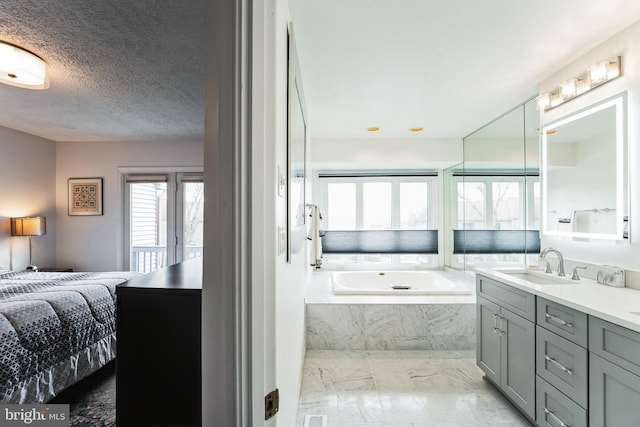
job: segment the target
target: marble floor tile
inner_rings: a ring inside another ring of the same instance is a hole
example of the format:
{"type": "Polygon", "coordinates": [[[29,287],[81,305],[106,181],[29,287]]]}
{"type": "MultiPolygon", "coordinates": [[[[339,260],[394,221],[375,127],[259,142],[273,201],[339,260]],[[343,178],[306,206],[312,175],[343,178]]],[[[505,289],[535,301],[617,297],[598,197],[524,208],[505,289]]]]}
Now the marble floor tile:
{"type": "Polygon", "coordinates": [[[475,351],[354,351],[308,350],[305,361],[296,427],[302,427],[307,414],[327,414],[328,427],[468,427],[476,426],[511,427],[529,427],[528,421],[516,410],[489,384],[482,378],[483,373],[475,364],[475,351]]]}

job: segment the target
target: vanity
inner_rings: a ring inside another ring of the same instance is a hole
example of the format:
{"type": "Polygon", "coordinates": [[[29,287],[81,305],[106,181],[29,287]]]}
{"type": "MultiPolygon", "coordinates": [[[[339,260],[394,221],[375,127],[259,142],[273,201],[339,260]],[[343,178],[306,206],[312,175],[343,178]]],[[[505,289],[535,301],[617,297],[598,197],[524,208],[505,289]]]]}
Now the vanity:
{"type": "Polygon", "coordinates": [[[477,364],[486,373],[485,378],[498,388],[531,422],[539,426],[562,427],[602,427],[635,426],[639,424],[640,402],[640,291],[628,288],[605,286],[588,279],[573,280],[535,270],[478,268],[476,272],[477,300],[477,364]]]}

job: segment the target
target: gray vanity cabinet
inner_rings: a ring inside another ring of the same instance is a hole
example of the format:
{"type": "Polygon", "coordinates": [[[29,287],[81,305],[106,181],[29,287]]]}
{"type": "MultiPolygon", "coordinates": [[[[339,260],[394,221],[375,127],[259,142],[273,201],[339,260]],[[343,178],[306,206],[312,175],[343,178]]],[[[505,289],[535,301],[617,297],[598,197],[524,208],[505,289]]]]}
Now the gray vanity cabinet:
{"type": "Polygon", "coordinates": [[[589,322],[590,371],[589,380],[589,417],[591,426],[606,427],[637,427],[640,423],[640,334],[625,328],[591,316],[589,322]]]}
{"type": "Polygon", "coordinates": [[[586,427],[588,423],[588,374],[587,327],[588,323],[586,314],[560,304],[538,297],[537,302],[536,361],[537,402],[536,421],[542,427],[570,426],[577,427],[586,427]]]}
{"type": "Polygon", "coordinates": [[[535,325],[532,321],[535,317],[535,296],[484,277],[478,274],[477,279],[478,296],[477,301],[477,364],[486,373],[486,378],[499,388],[516,406],[532,420],[535,416],[535,325]],[[506,307],[516,310],[528,317],[515,313],[506,307]]]}

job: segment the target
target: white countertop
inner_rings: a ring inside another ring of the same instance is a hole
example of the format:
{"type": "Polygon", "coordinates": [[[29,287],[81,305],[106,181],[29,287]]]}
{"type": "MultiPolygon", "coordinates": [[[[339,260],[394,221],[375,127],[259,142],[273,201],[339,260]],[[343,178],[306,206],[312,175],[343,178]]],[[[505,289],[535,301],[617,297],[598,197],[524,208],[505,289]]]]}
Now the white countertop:
{"type": "MultiPolygon", "coordinates": [[[[635,331],[640,333],[640,290],[629,288],[618,288],[599,284],[592,279],[582,279],[560,284],[537,284],[511,276],[500,271],[507,271],[507,269],[476,268],[476,273],[561,304],[635,331]]],[[[556,278],[556,274],[534,273],[547,278],[556,278]]],[[[523,269],[513,269],[523,271],[523,269]]],[[[568,276],[564,280],[568,280],[568,276]]]]}

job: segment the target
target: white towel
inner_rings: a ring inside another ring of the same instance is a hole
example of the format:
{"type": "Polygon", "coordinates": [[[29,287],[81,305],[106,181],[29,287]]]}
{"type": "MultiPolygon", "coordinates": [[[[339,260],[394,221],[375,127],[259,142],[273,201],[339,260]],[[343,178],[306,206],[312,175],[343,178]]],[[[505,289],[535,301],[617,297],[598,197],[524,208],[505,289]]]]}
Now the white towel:
{"type": "Polygon", "coordinates": [[[310,210],[311,224],[308,239],[312,241],[311,250],[311,267],[320,268],[322,264],[322,245],[321,238],[323,233],[320,224],[322,217],[318,206],[310,205],[310,210]]]}

